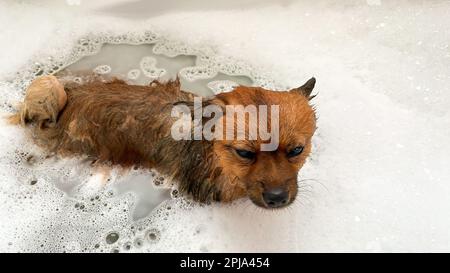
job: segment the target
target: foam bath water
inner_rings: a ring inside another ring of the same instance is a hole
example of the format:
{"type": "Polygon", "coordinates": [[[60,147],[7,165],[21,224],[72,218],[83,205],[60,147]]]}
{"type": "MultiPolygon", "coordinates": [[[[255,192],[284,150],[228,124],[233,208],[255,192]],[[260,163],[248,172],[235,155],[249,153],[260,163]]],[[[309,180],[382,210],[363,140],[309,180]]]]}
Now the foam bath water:
{"type": "Polygon", "coordinates": [[[29,141],[24,130],[1,123],[0,170],[0,220],[0,243],[0,251],[41,252],[158,252],[185,251],[200,252],[229,251],[448,251],[450,243],[449,160],[450,115],[448,110],[450,78],[448,2],[440,1],[425,4],[412,1],[355,1],[343,3],[332,1],[297,2],[249,1],[244,11],[225,5],[215,9],[205,1],[198,1],[205,6],[172,12],[157,11],[152,18],[137,9],[133,18],[117,11],[126,9],[126,3],[119,9],[95,6],[95,14],[84,0],[79,6],[48,1],[41,4],[0,2],[1,43],[0,48],[0,105],[3,113],[12,112],[14,102],[23,98],[25,88],[35,76],[56,73],[71,80],[82,81],[80,70],[121,77],[143,85],[156,77],[171,78],[179,71],[183,88],[204,95],[226,91],[238,84],[263,86],[281,90],[295,86],[311,76],[318,78],[318,95],[314,100],[319,117],[312,156],[299,175],[299,182],[305,186],[296,203],[287,210],[275,213],[260,210],[245,200],[229,205],[200,206],[181,197],[171,183],[154,172],[134,169],[125,174],[117,170],[112,171],[105,186],[102,177],[92,169],[89,161],[77,158],[71,159],[49,158],[29,141]]]}

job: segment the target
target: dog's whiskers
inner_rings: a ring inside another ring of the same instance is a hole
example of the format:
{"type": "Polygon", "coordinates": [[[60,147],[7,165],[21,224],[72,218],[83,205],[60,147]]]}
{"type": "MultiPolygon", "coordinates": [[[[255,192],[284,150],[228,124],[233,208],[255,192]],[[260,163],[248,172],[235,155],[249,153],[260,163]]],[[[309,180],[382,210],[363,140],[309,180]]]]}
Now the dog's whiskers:
{"type": "Polygon", "coordinates": [[[303,185],[307,184],[304,182],[313,182],[317,184],[322,187],[322,188],[328,192],[330,190],[327,187],[327,186],[317,179],[312,178],[308,178],[306,179],[302,179],[298,181],[299,184],[303,184],[303,185]]]}

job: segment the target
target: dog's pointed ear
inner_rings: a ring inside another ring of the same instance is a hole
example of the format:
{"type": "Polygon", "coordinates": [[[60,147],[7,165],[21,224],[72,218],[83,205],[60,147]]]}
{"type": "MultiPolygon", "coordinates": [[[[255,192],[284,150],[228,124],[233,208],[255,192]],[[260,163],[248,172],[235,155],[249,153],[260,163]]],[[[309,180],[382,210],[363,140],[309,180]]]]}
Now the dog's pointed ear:
{"type": "Polygon", "coordinates": [[[309,100],[310,100],[315,97],[315,95],[311,96],[311,94],[314,88],[316,81],[317,80],[313,77],[306,82],[306,83],[299,87],[293,89],[289,91],[292,92],[296,92],[304,96],[309,100]]]}

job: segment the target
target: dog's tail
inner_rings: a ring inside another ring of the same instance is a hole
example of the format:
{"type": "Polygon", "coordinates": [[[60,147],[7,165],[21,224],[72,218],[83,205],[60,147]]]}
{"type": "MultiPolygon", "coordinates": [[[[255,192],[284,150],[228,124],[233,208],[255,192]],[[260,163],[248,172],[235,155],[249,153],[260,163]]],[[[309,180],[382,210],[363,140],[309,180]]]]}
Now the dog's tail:
{"type": "Polygon", "coordinates": [[[14,125],[18,125],[22,123],[21,120],[20,113],[14,113],[16,114],[8,115],[6,118],[8,123],[14,125]]]}
{"type": "Polygon", "coordinates": [[[49,75],[51,76],[43,76],[35,79],[27,89],[25,99],[18,107],[18,112],[12,115],[7,118],[10,124],[20,125],[25,125],[31,122],[35,122],[42,128],[56,123],[59,112],[63,109],[67,102],[67,95],[64,90],[64,86],[60,83],[56,77],[49,75]]]}

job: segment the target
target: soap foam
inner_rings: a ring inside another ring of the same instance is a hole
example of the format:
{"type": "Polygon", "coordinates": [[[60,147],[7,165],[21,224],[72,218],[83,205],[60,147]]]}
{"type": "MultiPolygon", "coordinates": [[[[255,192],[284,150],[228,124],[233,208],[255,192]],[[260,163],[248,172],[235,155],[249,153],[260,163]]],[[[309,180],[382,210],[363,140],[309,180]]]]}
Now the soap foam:
{"type": "MultiPolygon", "coordinates": [[[[448,251],[450,216],[449,156],[450,116],[448,109],[450,96],[447,90],[450,85],[448,49],[449,3],[378,2],[351,1],[343,5],[322,1],[290,4],[288,8],[278,6],[260,7],[251,10],[182,12],[164,15],[142,22],[84,14],[82,19],[69,9],[56,9],[30,4],[0,3],[0,24],[8,27],[2,36],[0,71],[1,110],[11,112],[14,102],[23,98],[25,88],[34,77],[59,71],[69,64],[80,60],[81,56],[98,53],[103,43],[160,44],[153,51],[172,57],[183,55],[197,56],[195,65],[185,70],[186,77],[218,74],[247,75],[255,85],[279,90],[298,86],[311,76],[316,76],[319,95],[313,100],[318,112],[318,129],[313,141],[313,154],[299,175],[302,187],[298,201],[286,210],[274,213],[257,208],[248,201],[242,200],[230,205],[215,204],[206,206],[191,203],[169,186],[170,196],[148,215],[134,214],[140,199],[131,191],[121,192],[119,184],[128,178],[113,172],[110,183],[99,189],[84,188],[92,178],[93,170],[83,159],[49,159],[27,139],[25,130],[1,123],[0,178],[0,219],[0,247],[1,251],[66,252],[244,251],[448,251]]],[[[129,177],[144,176],[152,183],[153,176],[137,171],[129,177]]]]}

